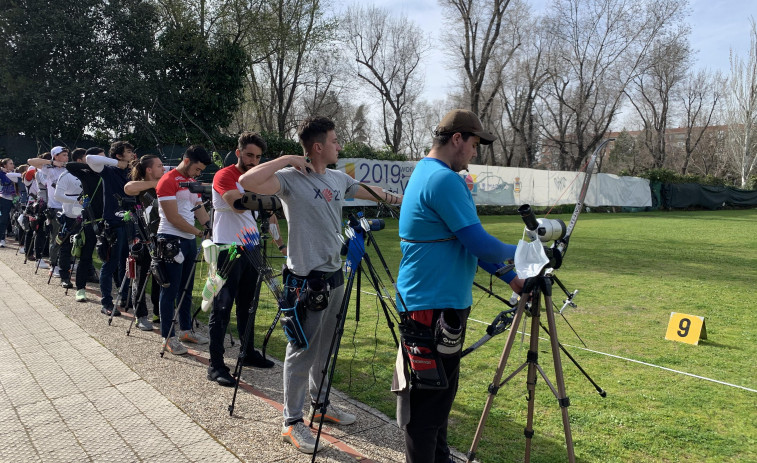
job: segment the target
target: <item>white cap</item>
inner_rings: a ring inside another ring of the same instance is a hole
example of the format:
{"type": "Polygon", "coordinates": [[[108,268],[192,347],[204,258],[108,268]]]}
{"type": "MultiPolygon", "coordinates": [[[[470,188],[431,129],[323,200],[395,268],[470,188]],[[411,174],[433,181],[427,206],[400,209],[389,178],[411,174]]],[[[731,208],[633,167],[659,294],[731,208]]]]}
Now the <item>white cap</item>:
{"type": "Polygon", "coordinates": [[[68,152],[68,149],[64,147],[60,146],[55,146],[57,147],[52,148],[51,152],[51,156],[56,156],[64,151],[68,152]]]}

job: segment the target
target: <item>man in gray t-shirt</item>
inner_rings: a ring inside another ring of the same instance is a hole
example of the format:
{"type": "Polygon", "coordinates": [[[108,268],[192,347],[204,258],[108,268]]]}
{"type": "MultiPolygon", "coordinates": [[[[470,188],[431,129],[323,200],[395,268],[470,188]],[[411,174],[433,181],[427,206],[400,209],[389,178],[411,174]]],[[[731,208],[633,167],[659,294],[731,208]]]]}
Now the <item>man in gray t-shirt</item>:
{"type": "MultiPolygon", "coordinates": [[[[325,274],[330,281],[329,302],[325,309],[318,311],[308,310],[302,327],[309,345],[306,349],[296,347],[291,343],[287,346],[284,363],[284,424],[282,430],[282,439],[293,444],[300,451],[312,454],[315,450],[315,437],[303,421],[303,408],[308,390],[313,401],[325,395],[325,387],[319,394],[322,372],[326,362],[332,337],[336,328],[336,318],[344,293],[340,253],[342,243],[340,239],[343,207],[346,200],[354,198],[372,200],[377,199],[355,180],[344,173],[326,168],[330,164],[336,164],[341,147],[336,136],[334,123],[326,117],[314,117],[303,121],[297,133],[306,156],[286,155],[257,166],[241,176],[239,182],[245,190],[268,195],[276,194],[282,201],[288,225],[287,266],[290,272],[301,277],[325,274]]],[[[346,425],[355,422],[355,416],[328,404],[324,420],[333,423],[346,425]]],[[[399,204],[402,198],[377,187],[367,187],[390,204],[399,204]]],[[[321,404],[311,403],[311,411],[316,410],[314,420],[319,422],[321,404]]],[[[324,441],[320,440],[319,449],[324,447],[324,441]]]]}

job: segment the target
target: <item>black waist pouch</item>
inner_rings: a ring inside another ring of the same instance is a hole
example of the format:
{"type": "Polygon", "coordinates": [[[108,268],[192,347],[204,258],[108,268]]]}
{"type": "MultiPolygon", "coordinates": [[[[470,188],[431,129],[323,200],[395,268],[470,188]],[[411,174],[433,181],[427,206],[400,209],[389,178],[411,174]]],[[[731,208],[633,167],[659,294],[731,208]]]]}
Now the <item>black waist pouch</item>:
{"type": "Polygon", "coordinates": [[[411,371],[410,383],[412,388],[425,389],[446,389],[448,385],[444,367],[438,354],[435,330],[406,317],[399,326],[404,354],[411,371]]]}

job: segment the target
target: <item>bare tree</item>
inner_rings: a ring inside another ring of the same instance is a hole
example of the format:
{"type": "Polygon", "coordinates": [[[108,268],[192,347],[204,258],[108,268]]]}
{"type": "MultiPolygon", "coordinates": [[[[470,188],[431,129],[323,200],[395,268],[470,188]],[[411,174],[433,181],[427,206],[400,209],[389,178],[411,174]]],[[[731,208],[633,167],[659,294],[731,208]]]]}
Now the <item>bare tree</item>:
{"type": "Polygon", "coordinates": [[[696,150],[692,154],[688,171],[707,176],[713,176],[721,178],[732,177],[731,162],[727,154],[728,126],[711,127],[706,131],[704,131],[696,150]]]}
{"type": "Polygon", "coordinates": [[[696,72],[690,72],[687,76],[680,93],[679,100],[683,115],[685,132],[684,155],[684,161],[681,170],[681,174],[687,174],[693,153],[700,144],[706,131],[710,128],[715,114],[723,95],[724,80],[719,73],[712,74],[704,70],[696,72]]]}
{"type": "Polygon", "coordinates": [[[499,39],[506,10],[511,0],[493,0],[489,2],[482,0],[440,0],[441,6],[449,12],[449,31],[448,40],[454,45],[455,68],[461,64],[467,79],[470,109],[484,119],[497,91],[501,84],[501,71],[508,60],[500,60],[499,68],[487,72],[492,60],[499,52],[499,39]],[[487,92],[483,94],[485,83],[491,74],[494,80],[487,92]]]}
{"type": "Polygon", "coordinates": [[[343,23],[344,29],[344,40],[355,60],[358,78],[374,89],[379,95],[383,128],[384,142],[395,154],[403,149],[403,128],[408,119],[411,107],[422,90],[423,82],[419,66],[424,55],[431,46],[422,30],[405,16],[393,16],[390,10],[373,6],[368,7],[359,6],[348,9],[343,23]]]}
{"type": "Polygon", "coordinates": [[[527,7],[516,4],[508,13],[512,23],[516,23],[521,34],[527,36],[517,42],[523,44],[514,52],[510,65],[503,69],[502,85],[497,94],[498,100],[495,108],[499,109],[502,115],[494,126],[503,152],[503,166],[518,165],[524,167],[531,167],[535,165],[539,144],[539,127],[538,118],[535,114],[538,94],[549,77],[549,67],[546,61],[551,57],[545,50],[545,46],[543,42],[544,32],[538,19],[532,17],[527,7]]]}
{"type": "Polygon", "coordinates": [[[332,40],[335,28],[335,21],[323,17],[323,11],[319,0],[277,0],[267,2],[256,26],[267,36],[267,40],[259,43],[262,48],[255,53],[248,75],[248,86],[251,100],[254,104],[258,122],[263,130],[285,135],[297,125],[291,113],[303,91],[302,80],[306,70],[307,58],[316,53],[323,54],[324,59],[329,52],[323,46],[332,40]]]}
{"type": "MultiPolygon", "coordinates": [[[[464,78],[463,83],[467,94],[466,103],[471,110],[476,113],[485,125],[491,125],[496,118],[491,116],[492,107],[502,83],[503,71],[508,64],[514,52],[520,44],[517,23],[513,21],[507,22],[506,12],[511,0],[439,0],[440,4],[448,13],[446,40],[451,46],[451,52],[453,69],[460,70],[464,78]],[[511,34],[504,37],[503,32],[511,34]]],[[[490,164],[495,164],[493,145],[489,145],[479,162],[490,164]]]]}
{"type": "Polygon", "coordinates": [[[550,143],[557,152],[559,168],[578,169],[586,158],[601,141],[623,102],[626,88],[631,80],[639,74],[644,59],[652,45],[666,29],[682,18],[687,0],[556,0],[548,16],[551,52],[555,57],[552,61],[551,77],[543,93],[543,129],[550,143]]]}
{"type": "Polygon", "coordinates": [[[648,53],[643,59],[639,74],[632,79],[626,91],[630,101],[644,125],[644,142],[654,161],[654,168],[663,168],[667,159],[667,130],[678,95],[679,88],[684,80],[688,69],[691,64],[691,50],[688,43],[689,26],[683,26],[670,31],[654,42],[648,53]]]}
{"type": "Polygon", "coordinates": [[[443,116],[443,112],[439,110],[443,106],[441,102],[430,103],[425,101],[420,101],[413,105],[409,112],[407,128],[405,131],[407,142],[407,149],[408,159],[413,160],[418,160],[427,154],[431,146],[433,130],[443,116]]]}
{"type": "Polygon", "coordinates": [[[729,134],[728,141],[728,151],[738,171],[742,188],[746,186],[757,161],[757,25],[753,17],[751,19],[750,44],[749,55],[745,60],[731,53],[731,70],[729,90],[728,115],[729,134]]]}

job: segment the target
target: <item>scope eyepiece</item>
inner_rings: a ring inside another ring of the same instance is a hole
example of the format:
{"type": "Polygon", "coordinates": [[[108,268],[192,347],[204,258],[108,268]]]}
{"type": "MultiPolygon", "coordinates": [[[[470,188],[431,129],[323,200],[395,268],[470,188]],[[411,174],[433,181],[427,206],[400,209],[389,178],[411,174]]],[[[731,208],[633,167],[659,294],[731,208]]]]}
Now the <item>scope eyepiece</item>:
{"type": "Polygon", "coordinates": [[[191,193],[204,195],[208,195],[208,196],[212,194],[212,186],[203,184],[199,182],[188,181],[186,182],[179,182],[179,186],[182,188],[188,188],[191,193]]]}
{"type": "Polygon", "coordinates": [[[540,241],[545,242],[564,238],[567,231],[565,223],[559,219],[548,219],[544,218],[536,219],[532,209],[527,203],[518,208],[518,212],[523,220],[529,232],[529,236],[533,239],[539,238],[540,241]]]}
{"type": "Polygon", "coordinates": [[[529,204],[524,204],[518,208],[518,212],[525,224],[527,229],[533,231],[538,228],[538,223],[532,209],[529,204]]]}

